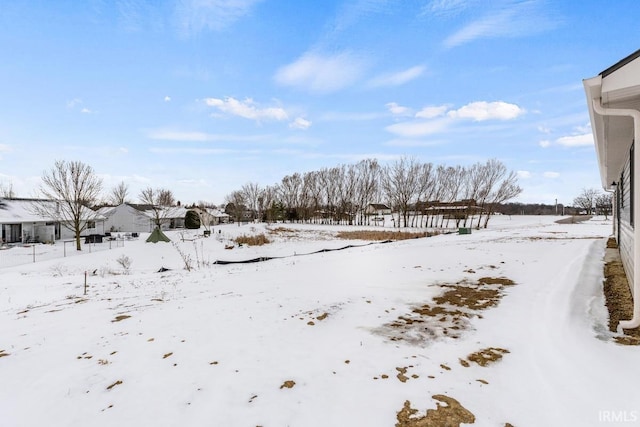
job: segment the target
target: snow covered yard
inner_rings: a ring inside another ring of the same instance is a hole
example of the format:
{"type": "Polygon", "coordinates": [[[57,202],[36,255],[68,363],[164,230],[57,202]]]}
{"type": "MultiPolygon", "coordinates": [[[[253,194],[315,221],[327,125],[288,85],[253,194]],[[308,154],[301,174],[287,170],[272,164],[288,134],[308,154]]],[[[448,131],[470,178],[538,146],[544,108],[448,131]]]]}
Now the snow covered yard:
{"type": "Polygon", "coordinates": [[[11,426],[65,425],[244,426],[409,426],[438,404],[458,411],[450,417],[482,426],[515,426],[640,424],[640,371],[636,370],[640,348],[615,344],[608,329],[601,284],[605,242],[611,231],[611,222],[599,217],[581,224],[554,224],[555,217],[495,217],[487,230],[366,246],[302,256],[316,250],[368,243],[332,239],[333,232],[344,227],[282,225],[289,231],[269,234],[273,242],[264,246],[224,250],[227,240],[240,234],[270,233],[264,225],[222,226],[210,238],[181,241],[178,232],[168,234],[194,265],[186,272],[184,259],[170,243],[146,244],[142,238],[108,250],[3,268],[0,289],[0,424],[11,426]],[[215,260],[241,260],[264,256],[284,256],[263,263],[214,265],[215,260]],[[124,256],[132,261],[128,273],[117,260],[124,256]],[[89,271],[87,296],[84,292],[84,272],[89,271]]]}

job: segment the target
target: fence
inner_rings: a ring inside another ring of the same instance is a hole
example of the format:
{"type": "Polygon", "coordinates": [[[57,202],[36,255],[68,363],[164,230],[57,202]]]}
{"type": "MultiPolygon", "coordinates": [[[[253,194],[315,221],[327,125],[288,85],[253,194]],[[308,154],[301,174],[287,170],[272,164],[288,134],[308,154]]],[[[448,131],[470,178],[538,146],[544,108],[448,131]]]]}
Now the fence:
{"type": "Polygon", "coordinates": [[[86,243],[82,244],[82,251],[77,251],[75,245],[75,240],[59,241],[54,244],[30,244],[2,247],[0,251],[0,268],[4,268],[62,258],[72,257],[89,253],[108,250],[120,247],[124,247],[126,239],[120,239],[108,240],[101,243],[86,243]]]}

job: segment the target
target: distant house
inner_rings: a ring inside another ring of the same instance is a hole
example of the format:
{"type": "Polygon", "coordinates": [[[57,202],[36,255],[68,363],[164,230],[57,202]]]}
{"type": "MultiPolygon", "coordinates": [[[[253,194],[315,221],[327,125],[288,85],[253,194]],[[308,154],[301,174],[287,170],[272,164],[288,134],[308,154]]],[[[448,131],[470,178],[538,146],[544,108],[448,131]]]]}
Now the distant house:
{"type": "Polygon", "coordinates": [[[218,209],[196,207],[190,210],[195,210],[200,216],[201,223],[205,228],[221,224],[229,223],[230,216],[218,209]]]}
{"type": "Polygon", "coordinates": [[[632,291],[634,302],[633,319],[620,322],[620,326],[626,329],[640,326],[640,238],[640,209],[634,205],[640,200],[640,184],[638,175],[635,171],[636,166],[640,165],[640,151],[634,149],[634,141],[640,141],[640,49],[600,73],[596,76],[583,81],[595,145],[602,186],[607,191],[614,193],[614,232],[618,245],[623,265],[632,291]]]}
{"type": "Polygon", "coordinates": [[[109,206],[98,209],[98,212],[105,217],[105,231],[118,233],[121,232],[125,233],[138,232],[150,232],[153,228],[147,211],[151,208],[146,205],[139,205],[124,203],[117,206],[109,206]]]}
{"type": "Polygon", "coordinates": [[[476,215],[483,212],[483,208],[477,205],[476,200],[472,199],[457,200],[459,201],[445,202],[438,201],[420,202],[416,203],[415,210],[421,214],[438,215],[458,219],[464,219],[471,215],[476,215]]]}
{"type": "MultiPolygon", "coordinates": [[[[154,207],[150,205],[124,203],[118,206],[108,206],[100,208],[98,212],[105,217],[105,231],[110,232],[121,232],[125,233],[136,232],[152,232],[155,227],[155,216],[154,207]]],[[[188,210],[180,205],[175,207],[157,208],[160,210],[161,226],[162,230],[181,228],[185,228],[185,217],[188,210]]]]}
{"type": "MultiPolygon", "coordinates": [[[[60,202],[48,200],[13,198],[15,199],[3,199],[0,209],[0,228],[2,243],[52,243],[58,240],[69,240],[75,237],[74,232],[65,226],[64,222],[60,222],[57,218],[41,216],[35,212],[36,205],[50,204],[53,212],[58,208],[60,202]]],[[[87,226],[81,235],[104,234],[104,217],[86,207],[86,215],[82,215],[87,219],[82,224],[87,226]]]]}
{"type": "Polygon", "coordinates": [[[365,211],[365,215],[367,215],[382,216],[391,214],[392,212],[391,208],[384,204],[375,203],[371,203],[366,206],[365,211]]]}

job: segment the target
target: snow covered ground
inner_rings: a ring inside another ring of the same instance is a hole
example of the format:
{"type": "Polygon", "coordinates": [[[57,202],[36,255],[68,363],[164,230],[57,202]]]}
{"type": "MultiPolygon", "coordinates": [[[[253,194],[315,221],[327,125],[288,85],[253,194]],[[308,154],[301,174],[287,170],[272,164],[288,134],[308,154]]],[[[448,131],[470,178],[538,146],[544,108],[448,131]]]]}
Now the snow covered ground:
{"type": "Polygon", "coordinates": [[[106,243],[62,258],[60,245],[36,249],[57,254],[36,262],[9,263],[12,249],[1,251],[0,314],[0,420],[1,426],[368,426],[394,426],[406,402],[418,412],[412,418],[421,417],[445,396],[472,414],[477,426],[576,426],[640,424],[640,348],[615,344],[608,330],[601,288],[605,242],[612,229],[611,222],[599,217],[581,224],[555,224],[556,217],[495,217],[487,230],[372,245],[302,256],[320,249],[369,243],[334,239],[333,232],[345,227],[278,225],[287,229],[268,236],[275,241],[265,246],[225,249],[232,236],[268,232],[263,224],[217,226],[211,238],[196,238],[193,233],[167,233],[177,245],[144,243],[144,237],[108,248],[106,243]],[[265,256],[284,257],[261,263],[217,265],[212,261],[248,259],[265,256]],[[193,269],[186,272],[183,257],[190,257],[193,269]],[[128,273],[121,264],[125,256],[132,262],[128,273]],[[85,271],[89,288],[84,296],[85,271]]]}

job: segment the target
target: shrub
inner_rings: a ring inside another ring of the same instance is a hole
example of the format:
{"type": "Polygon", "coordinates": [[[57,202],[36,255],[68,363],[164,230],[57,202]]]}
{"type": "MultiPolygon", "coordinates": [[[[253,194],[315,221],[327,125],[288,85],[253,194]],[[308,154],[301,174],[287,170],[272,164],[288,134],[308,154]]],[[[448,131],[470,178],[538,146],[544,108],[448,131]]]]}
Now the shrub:
{"type": "Polygon", "coordinates": [[[201,225],[200,217],[199,217],[198,213],[194,210],[188,210],[185,216],[185,227],[188,229],[199,229],[201,225]]]}
{"type": "Polygon", "coordinates": [[[127,256],[125,255],[121,255],[116,261],[125,271],[126,274],[129,274],[131,266],[133,262],[133,260],[127,256]]]}

